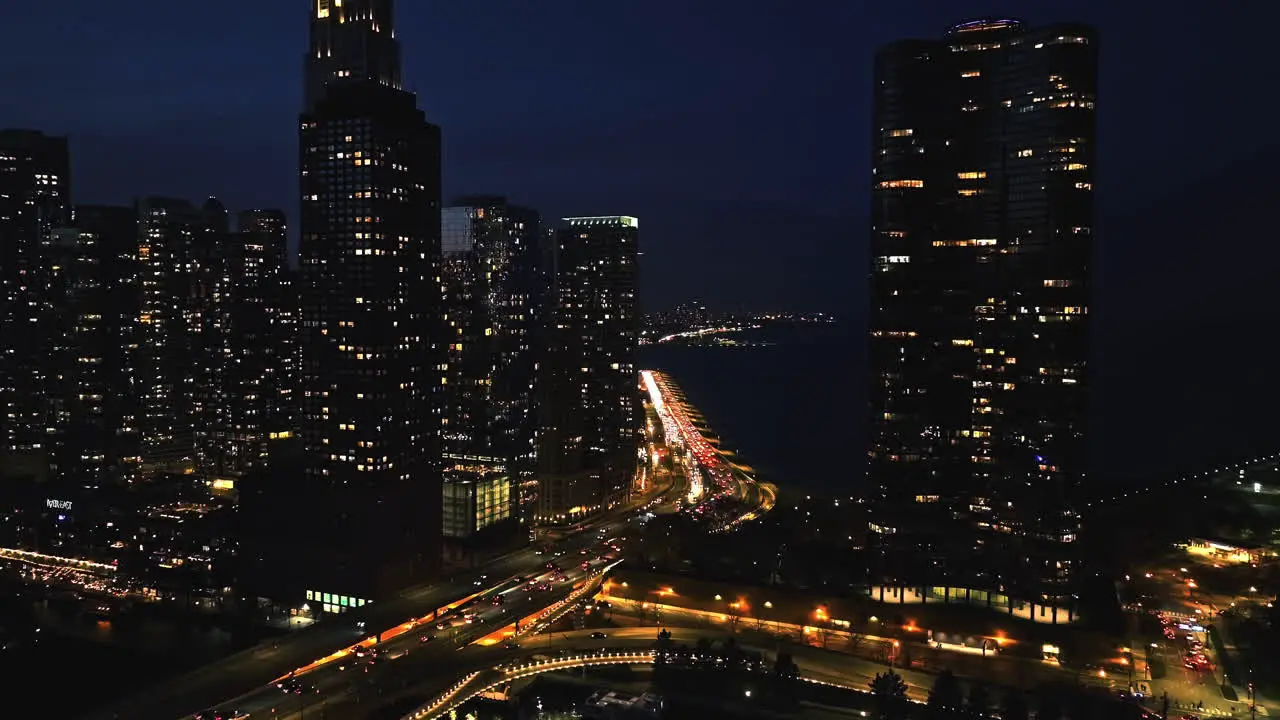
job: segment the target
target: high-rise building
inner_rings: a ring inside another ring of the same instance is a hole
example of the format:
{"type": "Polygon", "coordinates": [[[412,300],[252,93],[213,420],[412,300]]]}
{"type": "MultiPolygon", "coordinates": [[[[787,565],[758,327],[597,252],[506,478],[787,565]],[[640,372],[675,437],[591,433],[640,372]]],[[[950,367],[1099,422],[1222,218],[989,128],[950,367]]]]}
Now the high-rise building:
{"type": "MultiPolygon", "coordinates": [[[[525,520],[519,511],[522,485],[535,480],[537,419],[535,403],[537,360],[532,343],[542,314],[536,304],[539,219],[535,211],[511,205],[502,197],[464,197],[443,210],[441,275],[444,339],[444,376],[441,445],[445,467],[457,471],[445,474],[445,483],[475,487],[477,473],[486,478],[497,477],[512,486],[498,494],[511,506],[499,512],[476,513],[471,533],[483,528],[480,519],[525,520]]],[[[445,487],[446,500],[465,496],[469,507],[476,505],[474,497],[460,490],[445,487]]]]}
{"type": "Polygon", "coordinates": [[[556,233],[554,306],[547,338],[549,345],[545,370],[546,401],[539,455],[540,471],[536,519],[543,524],[561,524],[602,510],[626,500],[636,468],[642,430],[635,355],[638,343],[639,315],[637,304],[638,219],[626,216],[566,218],[556,233]]]}
{"type": "Polygon", "coordinates": [[[874,161],[871,253],[869,478],[876,495],[869,531],[873,597],[890,602],[960,602],[990,607],[1042,622],[1073,621],[1081,572],[1077,538],[1081,492],[1085,477],[1089,380],[1087,369],[1098,50],[1095,30],[1073,23],[1033,29],[1016,20],[983,19],[956,25],[941,39],[891,43],[876,55],[874,91],[874,161]]]}
{"type": "Polygon", "coordinates": [[[285,214],[277,210],[250,210],[238,214],[237,232],[230,237],[226,251],[226,290],[227,358],[223,372],[223,407],[226,420],[214,427],[218,473],[239,476],[267,462],[271,439],[296,432],[296,414],[292,409],[296,379],[296,300],[288,269],[285,214]]]}
{"type": "Polygon", "coordinates": [[[29,130],[4,130],[0,132],[0,476],[10,473],[43,478],[47,470],[46,441],[53,417],[47,390],[51,380],[48,365],[42,360],[54,339],[42,330],[51,310],[45,290],[41,253],[54,228],[64,227],[70,222],[69,153],[66,139],[29,130]]]}
{"type": "Polygon", "coordinates": [[[137,222],[131,207],[76,206],[73,228],[55,229],[41,249],[45,299],[50,309],[42,328],[51,352],[43,358],[50,379],[46,398],[52,410],[48,435],[51,481],[85,490],[137,479],[140,460],[137,399],[133,366],[138,346],[137,222]]]}
{"type": "Polygon", "coordinates": [[[197,469],[216,473],[215,434],[225,424],[222,374],[227,362],[227,337],[224,319],[227,280],[224,255],[227,232],[227,213],[220,203],[211,199],[200,208],[185,200],[145,197],[138,202],[138,232],[137,251],[141,302],[139,348],[136,377],[141,401],[141,442],[144,471],[184,472],[197,469]]]}
{"type": "MultiPolygon", "coordinates": [[[[332,51],[311,54],[307,74],[313,96],[300,118],[302,341],[302,430],[306,456],[304,522],[290,523],[297,550],[281,557],[300,593],[368,601],[430,576],[440,563],[441,464],[439,451],[441,364],[439,342],[440,132],[416,106],[416,95],[398,88],[398,46],[393,37],[391,2],[316,2],[313,7],[312,48],[332,42],[332,51]],[[352,64],[337,70],[333,57],[352,64]]],[[[323,603],[323,610],[340,611],[346,604],[323,603]]]]}

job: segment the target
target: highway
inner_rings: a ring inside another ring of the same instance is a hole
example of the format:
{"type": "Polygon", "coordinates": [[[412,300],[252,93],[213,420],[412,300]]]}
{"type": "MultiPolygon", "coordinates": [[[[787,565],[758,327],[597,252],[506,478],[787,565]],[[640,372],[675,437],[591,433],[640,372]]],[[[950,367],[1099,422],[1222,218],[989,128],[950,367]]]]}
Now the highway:
{"type": "MultiPolygon", "coordinates": [[[[315,625],[278,640],[266,642],[225,658],[136,697],[127,699],[86,716],[86,720],[188,717],[200,708],[214,706],[230,698],[239,697],[297,669],[334,654],[381,632],[398,628],[408,620],[430,616],[438,610],[480,591],[497,589],[512,576],[535,574],[549,559],[528,548],[500,558],[481,570],[456,576],[448,581],[408,590],[395,599],[369,605],[335,619],[315,625]],[[364,629],[356,627],[357,621],[364,621],[364,629]]],[[[603,530],[611,537],[619,534],[624,524],[621,518],[626,511],[614,511],[603,516],[582,532],[561,541],[558,546],[570,556],[599,542],[598,531],[603,530]]]]}
{"type": "Polygon", "coordinates": [[[687,403],[682,394],[664,374],[645,370],[642,375],[665,431],[669,444],[679,445],[685,448],[692,463],[691,473],[696,479],[698,471],[705,473],[709,480],[705,502],[693,508],[695,515],[710,509],[709,503],[721,497],[732,497],[749,509],[725,521],[718,530],[723,531],[756,518],[772,509],[776,501],[776,487],[768,483],[761,483],[744,468],[731,462],[722,451],[710,443],[690,417],[697,413],[687,403]]]}
{"type": "Polygon", "coordinates": [[[409,689],[420,692],[448,684],[475,662],[490,663],[516,651],[505,646],[503,629],[520,621],[522,629],[539,627],[540,622],[530,618],[550,609],[568,610],[572,603],[564,602],[575,588],[598,575],[598,571],[589,576],[578,561],[595,557],[566,553],[551,561],[564,570],[563,574],[543,568],[532,576],[509,580],[434,621],[401,626],[396,634],[380,643],[347,648],[340,656],[279,682],[265,684],[240,697],[218,703],[204,714],[210,718],[278,718],[309,713],[320,718],[322,710],[332,717],[352,717],[375,708],[409,689]]]}

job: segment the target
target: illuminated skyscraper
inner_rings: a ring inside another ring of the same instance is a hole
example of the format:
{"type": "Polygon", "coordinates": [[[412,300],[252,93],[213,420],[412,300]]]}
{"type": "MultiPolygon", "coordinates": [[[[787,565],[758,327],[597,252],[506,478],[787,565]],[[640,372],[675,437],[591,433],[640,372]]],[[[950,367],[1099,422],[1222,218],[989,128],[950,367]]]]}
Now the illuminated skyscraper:
{"type": "Polygon", "coordinates": [[[51,479],[81,490],[136,480],[140,461],[137,393],[133,366],[138,349],[137,221],[132,207],[80,206],[75,208],[74,227],[54,230],[42,251],[44,289],[51,312],[42,326],[42,333],[50,339],[50,353],[42,360],[51,371],[47,399],[53,409],[49,434],[51,479]]]}
{"type": "Polygon", "coordinates": [[[270,439],[297,432],[297,418],[292,406],[296,400],[297,356],[296,317],[300,309],[288,267],[285,216],[279,210],[253,210],[239,213],[237,231],[227,240],[226,274],[230,281],[227,293],[226,316],[228,342],[226,367],[223,373],[225,419],[216,429],[217,473],[238,476],[267,462],[270,439]]]}
{"type": "Polygon", "coordinates": [[[538,521],[556,525],[597,512],[625,500],[636,468],[641,429],[640,406],[635,355],[638,343],[639,313],[637,301],[638,220],[631,216],[567,218],[556,232],[554,306],[547,337],[546,400],[539,462],[538,521]]]}
{"type": "Polygon", "coordinates": [[[1089,380],[1087,371],[1098,48],[1094,30],[1077,24],[1030,28],[1015,20],[980,20],[953,26],[941,40],[907,40],[886,46],[875,57],[874,160],[871,254],[870,482],[877,493],[870,529],[874,597],[890,602],[962,602],[987,606],[1048,623],[1074,620],[1080,574],[1077,537],[1080,496],[1085,477],[1089,380]]]}
{"type": "Polygon", "coordinates": [[[14,473],[41,476],[47,467],[46,436],[52,421],[47,392],[49,367],[42,361],[54,339],[42,331],[50,310],[40,255],[54,228],[64,227],[70,222],[69,157],[67,139],[28,130],[4,130],[0,132],[0,476],[10,467],[14,473]]]}
{"type": "Polygon", "coordinates": [[[221,424],[224,405],[221,396],[226,338],[222,315],[225,278],[222,255],[227,233],[227,214],[221,204],[211,198],[202,208],[180,199],[148,197],[138,201],[138,234],[137,249],[140,292],[139,343],[136,380],[141,400],[140,428],[144,472],[178,472],[197,469],[214,471],[213,436],[221,424]]]}
{"type": "MultiPolygon", "coordinates": [[[[302,354],[302,430],[306,456],[304,521],[290,524],[288,542],[277,544],[279,566],[298,578],[297,592],[368,601],[430,576],[440,562],[441,493],[439,452],[441,363],[439,358],[440,132],[417,107],[415,94],[399,89],[398,51],[391,35],[391,2],[315,2],[311,46],[330,49],[310,56],[308,105],[300,118],[302,354]],[[336,67],[334,58],[357,67],[336,67]]],[[[323,610],[341,611],[343,603],[323,603],[323,610]]]]}

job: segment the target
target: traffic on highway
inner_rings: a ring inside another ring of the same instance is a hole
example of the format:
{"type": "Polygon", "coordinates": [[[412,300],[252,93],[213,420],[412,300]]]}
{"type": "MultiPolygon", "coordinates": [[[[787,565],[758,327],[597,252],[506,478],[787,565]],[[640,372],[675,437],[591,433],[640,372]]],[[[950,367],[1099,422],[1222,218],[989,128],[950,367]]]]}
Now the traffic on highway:
{"type": "Polygon", "coordinates": [[[357,705],[368,711],[407,693],[425,694],[451,679],[473,655],[486,649],[517,650],[521,636],[544,625],[538,618],[548,609],[560,606],[569,595],[600,574],[611,559],[616,540],[606,539],[607,529],[592,536],[588,546],[546,555],[537,571],[505,577],[483,591],[429,619],[411,618],[377,636],[362,638],[345,649],[235,699],[184,717],[207,720],[286,718],[312,710],[345,706],[354,714],[357,705]]]}

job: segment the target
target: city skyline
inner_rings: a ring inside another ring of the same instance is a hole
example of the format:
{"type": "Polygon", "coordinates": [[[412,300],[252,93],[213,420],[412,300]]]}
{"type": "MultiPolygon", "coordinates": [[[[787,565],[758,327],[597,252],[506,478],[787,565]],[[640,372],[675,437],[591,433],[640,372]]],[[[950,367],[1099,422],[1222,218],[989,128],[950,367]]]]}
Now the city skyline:
{"type": "MultiPolygon", "coordinates": [[[[1241,335],[1275,266],[1178,246],[1259,236],[1258,203],[1275,183],[1221,184],[1152,215],[1180,180],[1133,181],[1176,165],[1189,177],[1218,139],[1203,128],[1170,136],[1134,87],[1198,107],[1193,85],[1143,73],[1133,16],[1064,5],[1047,17],[942,14],[938,0],[862,13],[868,23],[832,32],[848,7],[823,16],[793,8],[610,5],[576,12],[485,4],[487,15],[396,0],[289,0],[307,7],[263,54],[224,41],[277,26],[277,15],[192,23],[204,9],[150,14],[137,23],[222,41],[226,58],[196,83],[203,114],[177,137],[152,131],[113,176],[120,191],[155,172],[160,153],[185,160],[183,176],[107,205],[81,193],[81,169],[110,157],[50,124],[0,124],[0,640],[25,686],[56,672],[83,677],[77,693],[40,702],[99,718],[471,717],[482,695],[496,715],[662,713],[662,708],[804,717],[813,701],[883,718],[1006,718],[1129,720],[1187,708],[1216,716],[1263,713],[1280,699],[1280,556],[1280,456],[1267,424],[1231,407],[1224,416],[1136,403],[1132,428],[1114,408],[1144,386],[1170,404],[1204,386],[1244,408],[1280,391],[1265,355],[1241,357],[1242,336],[1225,348],[1197,327],[1241,335]],[[578,668],[602,688],[585,701],[558,698],[529,676],[578,668]],[[627,699],[595,663],[649,666],[648,693],[627,699]],[[1174,422],[1219,426],[1187,447],[1143,442],[1174,422]],[[1164,330],[1181,345],[1152,362],[1118,355],[1164,330]],[[269,105],[293,101],[287,124],[251,101],[260,81],[279,83],[269,105]],[[1117,114],[1147,142],[1182,139],[1156,153],[1100,117],[1115,97],[1117,114]],[[289,130],[290,164],[251,139],[289,130]],[[94,670],[77,670],[85,634],[106,644],[94,670]],[[287,78],[275,64],[299,27],[307,33],[287,78]],[[189,189],[228,173],[224,153],[238,162],[230,191],[189,189]],[[876,48],[847,67],[819,48],[876,48]],[[280,168],[291,169],[288,201],[266,198],[280,168]],[[1167,269],[1191,261],[1198,283],[1180,288],[1167,269]],[[1119,285],[1115,263],[1155,247],[1119,285]],[[1232,296],[1251,299],[1246,313],[1226,313],[1232,296]],[[168,668],[140,668],[153,646],[168,668]],[[1208,352],[1230,371],[1195,365],[1208,352]]],[[[121,96],[193,99],[169,88],[194,41],[171,47],[145,83],[117,82],[121,96]]],[[[83,96],[105,138],[121,117],[83,96]]]]}
{"type": "MultiPolygon", "coordinates": [[[[716,285],[717,306],[834,311],[857,306],[860,287],[838,281],[837,263],[815,263],[825,256],[855,263],[863,251],[831,242],[831,234],[865,221],[870,161],[865,147],[870,49],[892,38],[919,35],[951,24],[958,9],[940,1],[882,8],[866,18],[844,16],[854,8],[836,9],[829,21],[800,32],[802,17],[791,13],[720,13],[715,2],[692,8],[660,3],[642,9],[602,8],[570,18],[560,8],[502,9],[496,53],[475,60],[466,50],[496,6],[399,8],[398,37],[414,46],[406,56],[405,85],[421,92],[430,120],[447,127],[444,195],[495,191],[552,216],[629,211],[646,219],[646,267],[663,267],[646,289],[646,306],[658,307],[709,294],[700,286],[716,285]],[[607,22],[637,62],[604,52],[588,63],[595,46],[572,49],[539,43],[524,27],[570,27],[607,22]],[[661,38],[670,44],[703,31],[713,19],[736,32],[718,32],[715,45],[658,62],[639,63],[661,38]],[[544,97],[531,89],[562,75],[596,98],[591,114],[573,116],[563,90],[544,97]],[[644,104],[665,84],[672,100],[627,119],[626,109],[644,104]],[[766,127],[773,138],[750,163],[740,149],[766,127]],[[477,92],[472,76],[511,90],[518,103],[477,92]],[[729,258],[718,251],[718,227],[745,251],[729,258]],[[773,30],[781,35],[767,44],[789,51],[746,57],[773,30]],[[794,239],[782,248],[769,240],[785,227],[794,239]],[[783,108],[821,107],[817,113],[783,113],[783,108]],[[461,65],[467,74],[431,70],[461,65]]],[[[181,33],[182,42],[134,43],[128,71],[152,61],[143,52],[170,52],[162,72],[127,93],[132,103],[156,107],[144,118],[123,107],[85,66],[51,65],[32,84],[20,76],[0,108],[9,124],[70,133],[80,201],[113,204],[154,192],[198,199],[214,193],[231,207],[278,207],[295,216],[290,176],[296,164],[288,129],[302,100],[299,58],[307,48],[303,3],[264,7],[252,24],[224,19],[215,5],[191,9],[143,3],[100,18],[104,35],[82,38],[56,23],[45,5],[19,9],[23,34],[6,39],[14,50],[33,40],[91,47],[101,55],[115,55],[132,32],[156,36],[161,23],[206,28],[198,37],[181,33]],[[56,87],[100,107],[92,121],[49,92],[56,87]],[[204,70],[226,44],[245,48],[225,73],[204,70]],[[196,112],[195,82],[208,83],[213,113],[196,112]],[[243,153],[258,160],[253,180],[238,176],[243,153]]],[[[1212,80],[1259,59],[1262,44],[1242,40],[1262,27],[1228,11],[1200,19],[1106,3],[1037,5],[1028,21],[1067,16],[1098,26],[1106,38],[1103,85],[1119,89],[1099,113],[1104,132],[1099,151],[1111,175],[1098,181],[1116,190],[1100,200],[1100,216],[1119,234],[1129,206],[1138,214],[1167,206],[1168,195],[1216,176],[1258,149],[1276,148],[1249,116],[1232,121],[1210,109],[1236,95],[1212,80]],[[1200,45],[1223,45],[1184,73],[1161,73],[1164,67],[1181,67],[1180,50],[1154,37],[1195,37],[1200,45]],[[1154,124],[1146,119],[1156,106],[1169,121],[1154,124]],[[1243,144],[1226,142],[1228,136],[1258,138],[1243,144]],[[1184,137],[1183,127],[1203,128],[1204,132],[1184,137]]],[[[1114,275],[1138,272],[1154,240],[1109,245],[1103,250],[1114,275]]],[[[1028,9],[1005,3],[972,10],[1017,14],[1028,9]]],[[[1179,278],[1193,277],[1190,266],[1162,259],[1179,278]]],[[[1194,206],[1179,206],[1178,214],[1200,213],[1194,206]]]]}

